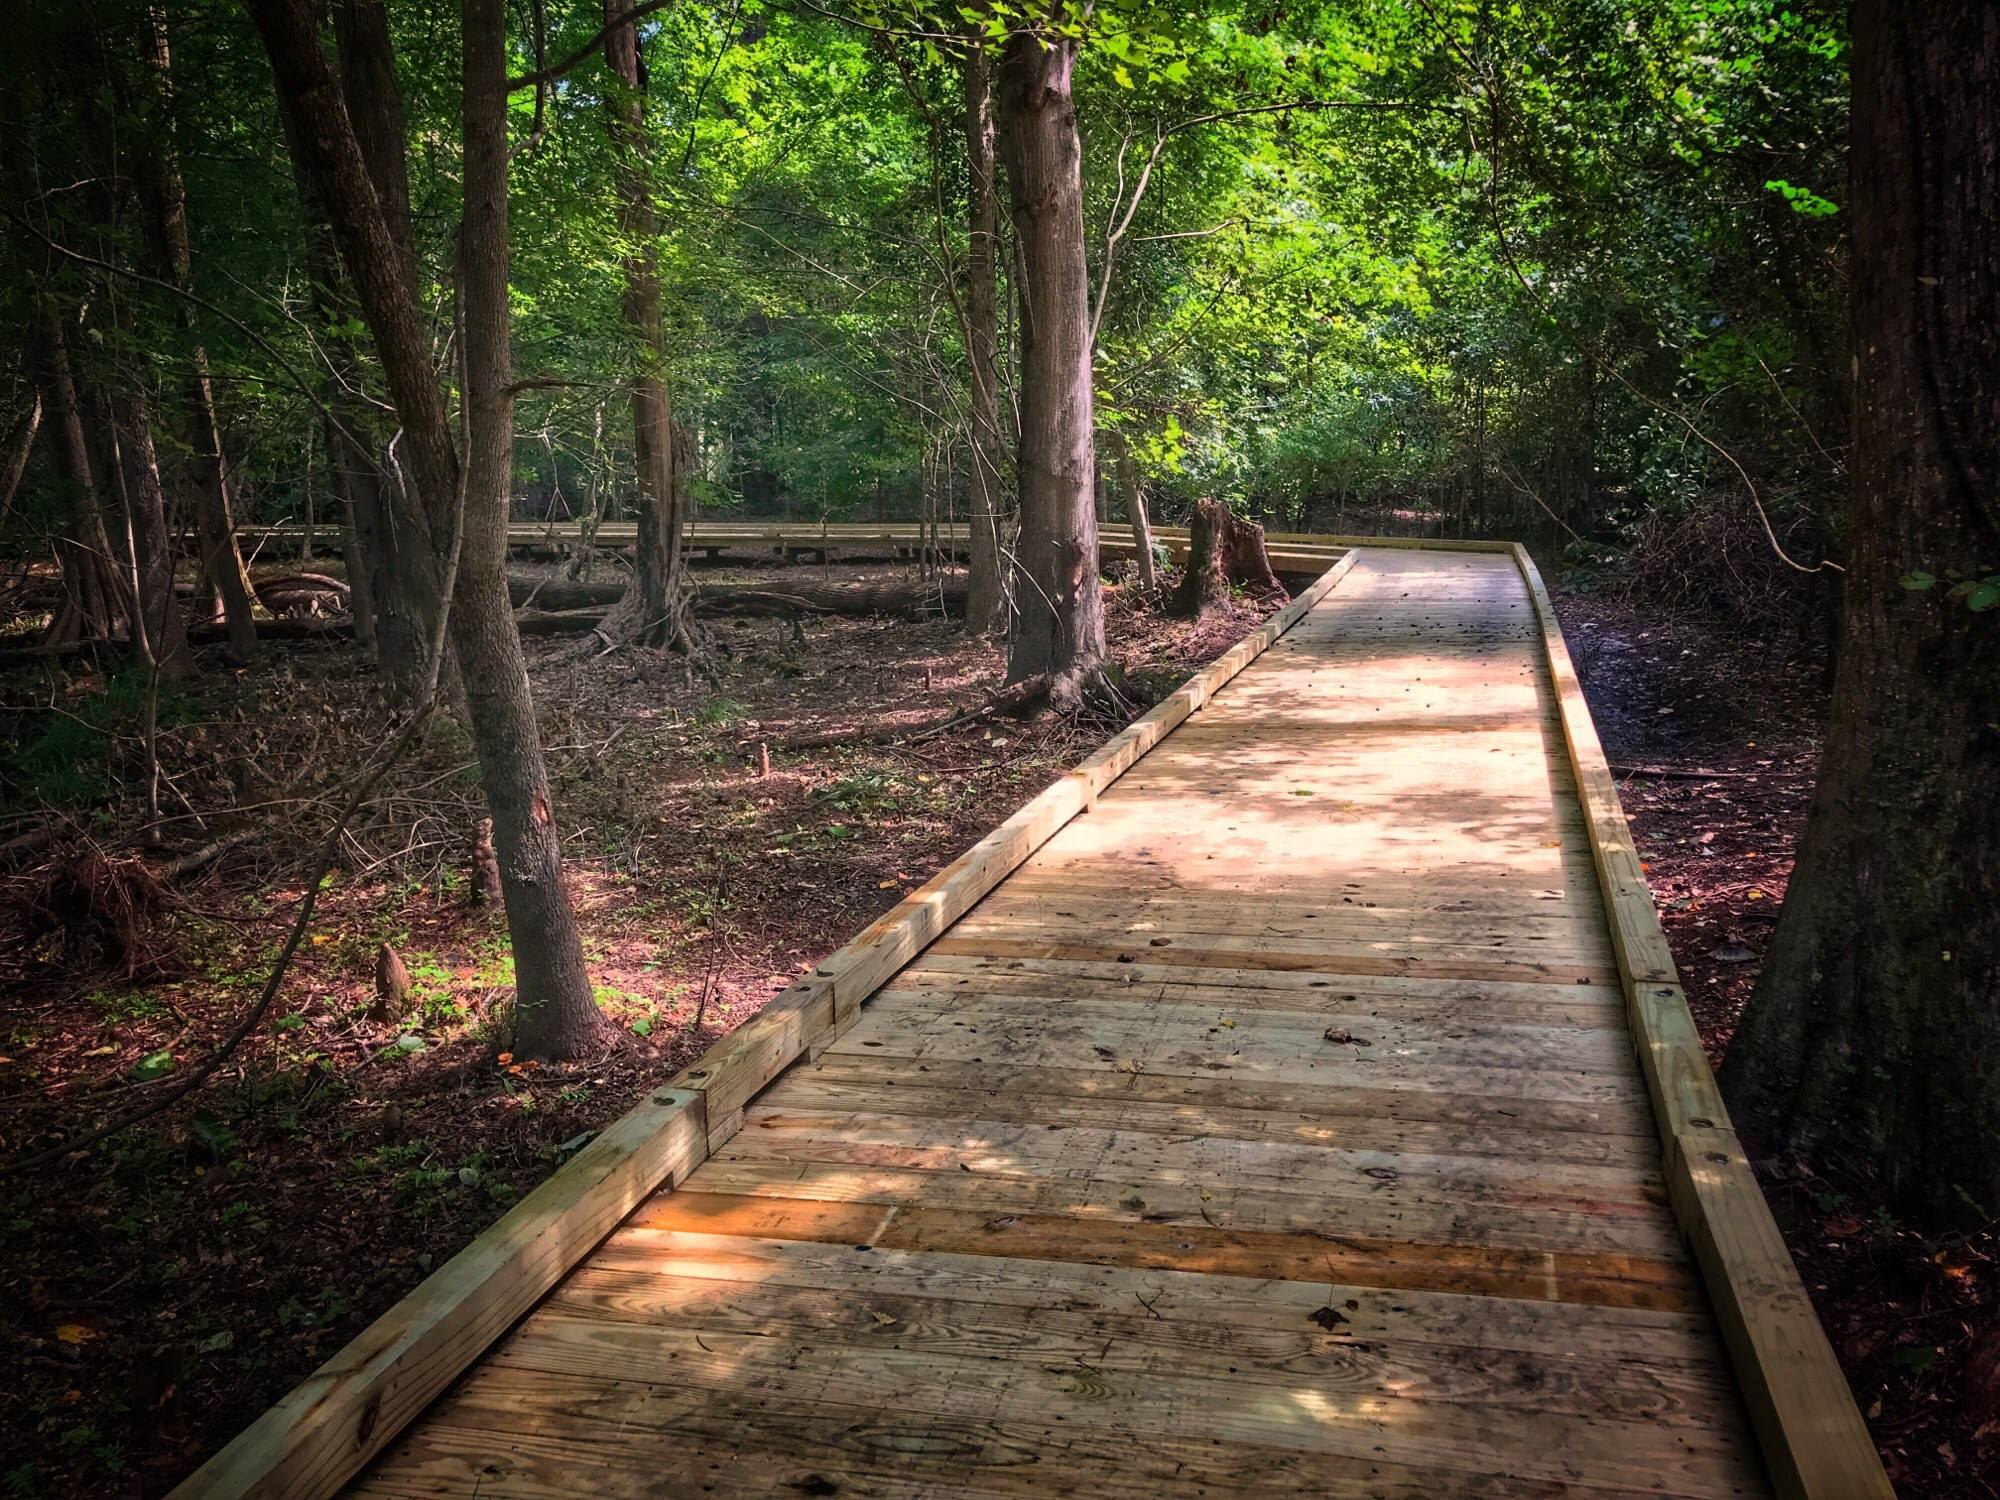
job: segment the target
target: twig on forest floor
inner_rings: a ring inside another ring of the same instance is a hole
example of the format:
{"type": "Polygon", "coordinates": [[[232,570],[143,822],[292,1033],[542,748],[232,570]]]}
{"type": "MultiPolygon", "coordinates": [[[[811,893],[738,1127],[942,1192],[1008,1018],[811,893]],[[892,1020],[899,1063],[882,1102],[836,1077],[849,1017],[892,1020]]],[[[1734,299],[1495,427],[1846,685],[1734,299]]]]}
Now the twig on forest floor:
{"type": "Polygon", "coordinates": [[[442,604],[429,639],[422,684],[414,709],[380,755],[358,775],[322,841],[312,876],[304,889],[296,918],[254,1004],[209,1056],[147,1103],[81,1135],[34,1154],[0,1165],[0,1180],[31,1171],[67,1158],[161,1112],[195,1091],[219,1070],[268,1013],[305,938],[321,891],[337,858],[350,820],[368,800],[376,786],[414,744],[440,702],[440,677],[464,538],[465,472],[462,467],[453,505],[449,544],[440,583],[442,604]]]}
{"type": "Polygon", "coordinates": [[[204,1061],[145,1104],[75,1138],[0,1167],[0,1179],[31,1171],[75,1154],[158,1113],[195,1091],[214,1074],[261,1021],[276,997],[308,929],[326,875],[330,871],[350,819],[380,780],[415,740],[435,701],[435,693],[409,720],[377,761],[360,776],[324,839],[314,875],[304,891],[297,916],[255,1004],[204,1061]]]}
{"type": "Polygon", "coordinates": [[[246,828],[221,836],[200,847],[166,862],[158,867],[157,874],[164,879],[172,880],[182,878],[203,868],[225,854],[252,841],[262,830],[255,828],[246,828]]]}
{"type": "Polygon", "coordinates": [[[1804,772],[1785,772],[1774,770],[1730,771],[1650,766],[1630,766],[1611,764],[1608,768],[1617,776],[1653,779],[1677,779],[1696,780],[1719,779],[1752,779],[1767,777],[1799,779],[1809,774],[1804,772]]]}

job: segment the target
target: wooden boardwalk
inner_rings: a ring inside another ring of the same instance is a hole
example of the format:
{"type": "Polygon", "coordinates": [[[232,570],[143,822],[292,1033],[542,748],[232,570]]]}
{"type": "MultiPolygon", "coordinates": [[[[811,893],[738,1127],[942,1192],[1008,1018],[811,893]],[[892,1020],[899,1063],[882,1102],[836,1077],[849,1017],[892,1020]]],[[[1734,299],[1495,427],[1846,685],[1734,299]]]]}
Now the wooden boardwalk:
{"type": "MultiPolygon", "coordinates": [[[[1558,684],[1529,583],[1509,552],[1366,548],[1292,627],[878,988],[807,1040],[744,1086],[740,1122],[710,1070],[705,1143],[568,1273],[360,1475],[350,1493],[367,1497],[746,1496],[1304,1496],[1383,1500],[1765,1495],[1883,1495],[1871,1450],[1839,1455],[1853,1488],[1799,1482],[1794,1458],[1752,1435],[1742,1385],[1682,1229],[1599,875],[1605,854],[1571,766],[1558,684]]],[[[1843,1387],[1826,1401],[1832,1443],[1859,1430],[1843,1387]]]]}
{"type": "MultiPolygon", "coordinates": [[[[726,517],[692,520],[685,525],[684,544],[690,553],[720,559],[724,552],[797,558],[876,556],[911,558],[928,549],[939,554],[963,558],[970,549],[970,534],[963,520],[928,526],[913,522],[823,523],[794,520],[726,517]]],[[[1276,572],[1297,576],[1317,575],[1337,559],[1351,539],[1292,533],[1268,533],[1267,552],[1276,572]]],[[[573,552],[586,542],[582,526],[574,521],[509,524],[510,547],[573,552]]],[[[254,563],[267,546],[280,553],[301,545],[309,530],[300,524],[239,526],[237,535],[254,563]]],[[[1135,557],[1138,551],[1131,526],[1112,522],[1099,527],[1099,556],[1107,562],[1135,557]]],[[[590,534],[591,545],[610,551],[631,550],[637,539],[636,521],[604,521],[590,534]]],[[[1176,563],[1185,561],[1190,539],[1187,527],[1163,526],[1154,529],[1154,542],[1176,563]]],[[[318,524],[310,532],[314,547],[336,553],[343,545],[342,527],[318,524]]]]}

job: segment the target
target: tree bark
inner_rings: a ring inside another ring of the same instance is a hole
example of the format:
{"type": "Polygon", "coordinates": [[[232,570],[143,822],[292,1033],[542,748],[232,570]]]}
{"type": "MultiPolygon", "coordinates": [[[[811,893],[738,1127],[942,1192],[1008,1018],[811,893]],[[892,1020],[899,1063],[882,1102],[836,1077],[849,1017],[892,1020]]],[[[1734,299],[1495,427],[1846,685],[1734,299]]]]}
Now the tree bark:
{"type": "Polygon", "coordinates": [[[0,471],[0,522],[10,514],[21,482],[33,452],[34,443],[42,422],[44,407],[40,386],[31,380],[28,389],[28,409],[24,414],[15,440],[10,447],[4,471],[0,471]]]}
{"type": "Polygon", "coordinates": [[[1229,590],[1226,549],[1229,513],[1222,503],[1212,498],[1203,498],[1195,503],[1190,516],[1190,532],[1187,559],[1175,596],[1174,607],[1177,613],[1195,616],[1226,597],[1229,590]]]}
{"type": "Polygon", "coordinates": [[[385,554],[393,537],[393,558],[375,567],[380,649],[393,694],[406,698],[420,678],[443,603],[441,569],[458,504],[458,470],[444,398],[431,362],[431,339],[410,278],[406,250],[393,232],[346,106],[325,62],[310,0],[247,0],[252,16],[265,40],[300,166],[329,225],[382,364],[390,396],[403,428],[396,452],[413,494],[384,496],[382,534],[372,539],[385,554]],[[400,625],[387,607],[392,601],[407,607],[400,625]]]}
{"type": "MultiPolygon", "coordinates": [[[[433,613],[420,605],[428,584],[418,539],[396,522],[397,506],[389,476],[398,471],[350,442],[329,441],[336,485],[347,507],[347,526],[360,550],[362,569],[354,571],[357,636],[369,640],[393,695],[404,702],[421,689],[433,613]]],[[[405,119],[386,7],[381,0],[341,0],[331,8],[340,68],[340,92],[386,228],[412,298],[420,297],[407,176],[405,119]]],[[[335,359],[344,365],[328,394],[346,429],[357,437],[377,431],[376,418],[358,395],[363,362],[354,339],[344,335],[335,342],[335,359]]],[[[336,260],[325,284],[329,302],[344,322],[349,305],[336,260]]]]}
{"type": "Polygon", "coordinates": [[[1023,282],[1018,476],[1020,519],[1014,574],[1015,609],[1007,677],[1010,683],[1043,676],[1054,702],[1072,701],[1094,688],[1102,673],[1105,650],[1094,509],[1093,392],[1078,130],[1071,89],[1076,41],[1021,28],[1009,37],[996,74],[995,101],[1023,282]]]}
{"type": "MultiPolygon", "coordinates": [[[[194,303],[177,297],[177,312],[189,345],[182,415],[189,457],[177,467],[178,488],[185,497],[185,511],[195,517],[200,543],[199,568],[221,602],[230,655],[242,662],[255,654],[256,638],[251,589],[236,539],[227,468],[216,411],[208,355],[200,340],[194,303]]],[[[173,87],[170,42],[163,10],[149,10],[147,32],[152,104],[158,112],[141,166],[140,187],[146,206],[152,252],[162,279],[185,292],[191,280],[192,260],[185,191],[175,141],[171,107],[173,87]]]]}
{"type": "Polygon", "coordinates": [[[85,638],[109,638],[130,615],[129,590],[118,577],[104,515],[104,501],[84,426],[81,402],[73,377],[61,322],[54,312],[44,306],[37,319],[43,384],[48,393],[51,456],[57,473],[69,493],[70,526],[55,542],[62,588],[61,598],[40,644],[54,647],[85,638]]]}
{"type": "Polygon", "coordinates": [[[1196,503],[1191,517],[1188,561],[1174,600],[1177,612],[1194,616],[1225,598],[1234,584],[1266,597],[1286,594],[1270,566],[1262,524],[1236,517],[1225,503],[1209,497],[1196,503]]]}
{"type": "Polygon", "coordinates": [[[132,614],[133,639],[144,659],[170,681],[187,677],[193,669],[185,622],[174,588],[171,535],[166,516],[165,498],[152,431],[150,406],[143,388],[136,385],[114,403],[113,421],[117,440],[135,607],[132,614]]]}
{"type": "Polygon", "coordinates": [[[425,591],[417,603],[428,639],[434,639],[453,530],[465,528],[449,626],[464,682],[468,715],[495,834],[515,961],[520,1052],[567,1056],[597,1032],[598,1019],[567,894],[542,751],[521,648],[507,599],[504,565],[512,440],[512,406],[508,304],[505,18],[502,0],[468,0],[463,9],[465,213],[459,248],[468,449],[463,474],[411,277],[318,42],[311,0],[248,0],[292,121],[306,174],[325,209],[379,354],[402,429],[398,450],[415,498],[391,510],[425,591]]]}
{"type": "Polygon", "coordinates": [[[384,228],[394,246],[411,296],[416,295],[418,281],[407,172],[405,118],[395,64],[394,49],[384,0],[337,0],[331,10],[341,72],[340,90],[368,178],[373,185],[384,228]]]}
{"type": "Polygon", "coordinates": [[[458,248],[467,435],[463,542],[451,619],[494,837],[516,968],[515,1051],[532,1056],[570,1058],[599,1037],[602,1030],[566,885],[561,847],[521,642],[511,614],[505,568],[513,447],[513,404],[509,296],[506,0],[465,0],[462,7],[464,174],[465,201],[458,248]]]}
{"type": "Polygon", "coordinates": [[[1133,529],[1141,585],[1149,593],[1157,592],[1160,583],[1152,533],[1142,477],[1128,439],[1121,433],[1116,435],[1117,471],[1129,523],[1133,529]]]}
{"type": "Polygon", "coordinates": [[[607,123],[615,155],[625,282],[623,306],[635,361],[630,387],[638,484],[637,533],[630,586],[596,634],[613,643],[637,642],[657,646],[686,641],[688,613],[681,577],[682,503],[666,370],[656,213],[652,204],[646,102],[646,69],[637,25],[618,23],[632,12],[633,0],[604,0],[606,58],[617,84],[607,99],[607,123]]]}
{"type": "Polygon", "coordinates": [[[2000,1205],[2000,736],[1993,709],[2000,692],[2000,468],[2000,260],[1992,252],[1992,225],[2000,219],[2000,11],[1981,0],[1944,0],[1918,7],[1863,0],[1853,8],[1851,315],[1855,364],[1842,639],[1822,772],[1781,920],[1723,1074],[1733,1098],[1788,1143],[1871,1162],[1907,1210],[1939,1222],[1992,1214],[2000,1205]],[[1985,595],[1952,586],[1957,580],[1994,580],[1985,595]]]}
{"type": "Polygon", "coordinates": [[[998,410],[998,317],[996,271],[998,236],[995,140],[989,71],[983,43],[968,40],[964,62],[964,113],[969,181],[965,311],[970,423],[968,621],[973,630],[992,635],[1006,629],[1008,602],[1001,562],[1000,531],[1004,506],[1004,450],[998,410]]]}
{"type": "Polygon", "coordinates": [[[104,525],[104,491],[98,482],[98,464],[84,428],[84,410],[70,366],[70,354],[59,317],[46,307],[37,318],[43,383],[48,393],[50,452],[70,501],[70,527],[56,539],[56,561],[62,573],[62,595],[40,643],[52,647],[87,638],[108,638],[132,617],[132,587],[118,575],[110,534],[104,525]]]}

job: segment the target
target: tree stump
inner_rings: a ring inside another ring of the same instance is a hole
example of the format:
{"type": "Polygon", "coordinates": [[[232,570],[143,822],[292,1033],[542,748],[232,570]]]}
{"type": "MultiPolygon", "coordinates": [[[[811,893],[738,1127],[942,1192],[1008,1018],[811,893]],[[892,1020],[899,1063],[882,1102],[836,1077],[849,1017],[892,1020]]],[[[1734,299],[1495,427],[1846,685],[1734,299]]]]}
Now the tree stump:
{"type": "Polygon", "coordinates": [[[1197,502],[1190,520],[1190,541],[1186,568],[1175,595],[1176,612],[1196,616],[1227,596],[1232,583],[1261,596],[1285,597],[1286,593],[1271,568],[1261,524],[1236,517],[1223,502],[1210,497],[1197,502]]]}
{"type": "Polygon", "coordinates": [[[405,965],[391,944],[384,942],[379,945],[375,978],[376,998],[369,1011],[370,1018],[379,1022],[395,1023],[401,1021],[411,1010],[410,979],[405,965]]]}
{"type": "Polygon", "coordinates": [[[472,904],[479,906],[499,906],[503,900],[501,877],[493,842],[493,819],[486,817],[478,820],[475,831],[470,863],[470,887],[472,904]]]}

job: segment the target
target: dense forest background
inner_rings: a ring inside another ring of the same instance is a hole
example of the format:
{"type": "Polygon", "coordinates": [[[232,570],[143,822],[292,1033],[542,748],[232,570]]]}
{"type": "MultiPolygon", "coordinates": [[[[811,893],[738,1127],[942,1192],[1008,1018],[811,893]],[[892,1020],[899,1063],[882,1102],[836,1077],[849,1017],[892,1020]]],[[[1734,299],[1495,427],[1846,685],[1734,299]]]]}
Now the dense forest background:
{"type": "MultiPolygon", "coordinates": [[[[1622,5],[1210,7],[1198,26],[1144,5],[1111,10],[1076,72],[1092,279],[1104,512],[1123,513],[1112,454],[1126,452],[1169,521],[1211,493],[1282,530],[1400,529],[1536,537],[1593,569],[1624,562],[1664,595],[1716,598],[1810,626],[1816,586],[1792,567],[1838,552],[1843,417],[1845,44],[1839,8],[1754,0],[1631,9],[1622,5]]],[[[965,513],[969,449],[962,301],[967,253],[961,62],[921,27],[753,1],[668,7],[641,23],[668,362],[695,514],[847,519],[965,513]]],[[[331,380],[365,410],[384,386],[353,312],[314,294],[315,231],[299,200],[262,48],[240,8],[175,7],[169,64],[156,64],[144,11],[113,5],[88,24],[44,8],[21,17],[6,129],[14,143],[3,316],[25,330],[42,300],[91,309],[72,357],[92,389],[140,388],[168,404],[178,364],[205,350],[238,521],[339,520],[338,448],[318,407],[331,380]],[[185,276],[165,275],[146,206],[84,183],[96,167],[138,168],[167,139],[179,154],[189,246],[185,276]]],[[[620,378],[634,358],[622,310],[620,156],[603,123],[609,73],[599,66],[511,95],[514,353],[523,378],[513,462],[517,519],[627,513],[635,470],[620,378]]],[[[389,8],[408,124],[410,216],[432,343],[451,343],[453,234],[460,215],[454,10],[415,3],[389,8]]],[[[68,514],[54,468],[35,453],[5,523],[16,545],[60,532],[68,514]]],[[[516,29],[518,67],[545,22],[547,57],[588,42],[599,17],[563,8],[516,29]]],[[[0,354],[16,434],[32,388],[29,339],[0,354]]],[[[1005,310],[1018,264],[1003,217],[996,261],[1005,310]]],[[[1007,315],[999,354],[1009,390],[1017,320],[1007,315]]]]}

